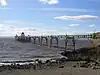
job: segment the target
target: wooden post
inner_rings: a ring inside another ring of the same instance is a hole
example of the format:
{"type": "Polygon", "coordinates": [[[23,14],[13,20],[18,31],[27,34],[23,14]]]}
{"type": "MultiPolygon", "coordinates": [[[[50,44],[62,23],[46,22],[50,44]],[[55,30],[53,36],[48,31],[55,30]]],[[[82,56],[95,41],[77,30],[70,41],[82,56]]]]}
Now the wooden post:
{"type": "Polygon", "coordinates": [[[52,46],[52,41],[53,37],[51,35],[50,42],[50,49],[52,46]]]}
{"type": "Polygon", "coordinates": [[[58,49],[58,46],[59,42],[58,37],[56,37],[57,47],[58,49]]]}
{"type": "Polygon", "coordinates": [[[65,50],[66,52],[68,42],[67,37],[65,39],[65,50]]]}
{"type": "Polygon", "coordinates": [[[74,50],[75,52],[76,41],[75,42],[75,37],[73,35],[73,42],[74,50]]]}
{"type": "Polygon", "coordinates": [[[33,37],[34,44],[36,44],[36,37],[33,37]]]}
{"type": "Polygon", "coordinates": [[[48,38],[46,36],[46,43],[48,47],[48,38]]]}
{"type": "Polygon", "coordinates": [[[38,38],[38,42],[40,46],[40,37],[36,37],[38,38]]]}
{"type": "Polygon", "coordinates": [[[40,39],[41,42],[41,46],[42,44],[43,37],[41,35],[41,41],[40,39]]]}

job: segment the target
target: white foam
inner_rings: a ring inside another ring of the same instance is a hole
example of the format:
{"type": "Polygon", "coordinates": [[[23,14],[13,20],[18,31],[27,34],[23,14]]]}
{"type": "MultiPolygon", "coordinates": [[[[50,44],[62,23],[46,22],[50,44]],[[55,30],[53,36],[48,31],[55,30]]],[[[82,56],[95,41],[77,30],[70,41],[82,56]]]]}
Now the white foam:
{"type": "Polygon", "coordinates": [[[0,66],[5,65],[11,65],[13,63],[0,63],[0,66]]]}
{"type": "MultiPolygon", "coordinates": [[[[15,63],[16,64],[23,65],[34,64],[38,64],[34,62],[25,62],[23,63],[15,63]]],[[[11,63],[0,63],[0,66],[5,65],[10,65],[14,63],[11,63]]]]}

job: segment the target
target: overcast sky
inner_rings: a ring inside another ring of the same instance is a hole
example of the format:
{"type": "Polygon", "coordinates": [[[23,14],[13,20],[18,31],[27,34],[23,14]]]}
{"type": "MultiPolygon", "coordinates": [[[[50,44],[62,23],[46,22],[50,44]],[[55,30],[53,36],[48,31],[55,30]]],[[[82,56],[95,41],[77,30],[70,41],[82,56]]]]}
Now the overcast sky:
{"type": "Polygon", "coordinates": [[[21,34],[19,33],[23,31],[27,34],[26,35],[30,34],[31,35],[47,35],[64,34],[84,34],[93,32],[94,30],[99,31],[100,29],[100,0],[1,0],[0,3],[0,36],[14,36],[17,34],[21,34]]]}

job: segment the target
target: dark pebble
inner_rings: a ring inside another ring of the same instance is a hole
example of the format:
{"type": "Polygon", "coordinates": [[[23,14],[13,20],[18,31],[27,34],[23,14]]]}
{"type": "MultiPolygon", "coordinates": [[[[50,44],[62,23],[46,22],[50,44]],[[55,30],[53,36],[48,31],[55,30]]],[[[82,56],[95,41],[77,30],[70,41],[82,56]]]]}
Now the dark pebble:
{"type": "Polygon", "coordinates": [[[59,68],[64,68],[64,66],[59,66],[59,68]]]}

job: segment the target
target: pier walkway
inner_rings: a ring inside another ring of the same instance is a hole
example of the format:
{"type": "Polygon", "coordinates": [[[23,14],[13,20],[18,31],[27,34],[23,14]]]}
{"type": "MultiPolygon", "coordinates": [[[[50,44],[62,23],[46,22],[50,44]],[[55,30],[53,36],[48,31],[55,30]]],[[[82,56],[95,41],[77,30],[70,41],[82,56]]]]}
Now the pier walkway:
{"type": "MultiPolygon", "coordinates": [[[[77,40],[84,39],[84,40],[88,40],[92,45],[92,46],[96,46],[96,42],[100,43],[97,41],[100,41],[99,39],[100,37],[97,37],[95,33],[92,34],[84,35],[59,35],[53,36],[55,35],[51,36],[31,36],[27,35],[29,36],[24,36],[24,41],[26,40],[28,42],[33,42],[33,44],[42,45],[47,46],[51,48],[52,47],[63,49],[66,51],[66,50],[69,51],[67,50],[75,51],[76,49],[76,44],[77,40]],[[63,46],[58,45],[62,42],[61,41],[62,39],[63,41],[63,46]],[[70,45],[69,43],[70,41],[70,45]]],[[[21,37],[22,36],[15,36],[15,39],[19,41],[23,40],[21,37]]]]}

